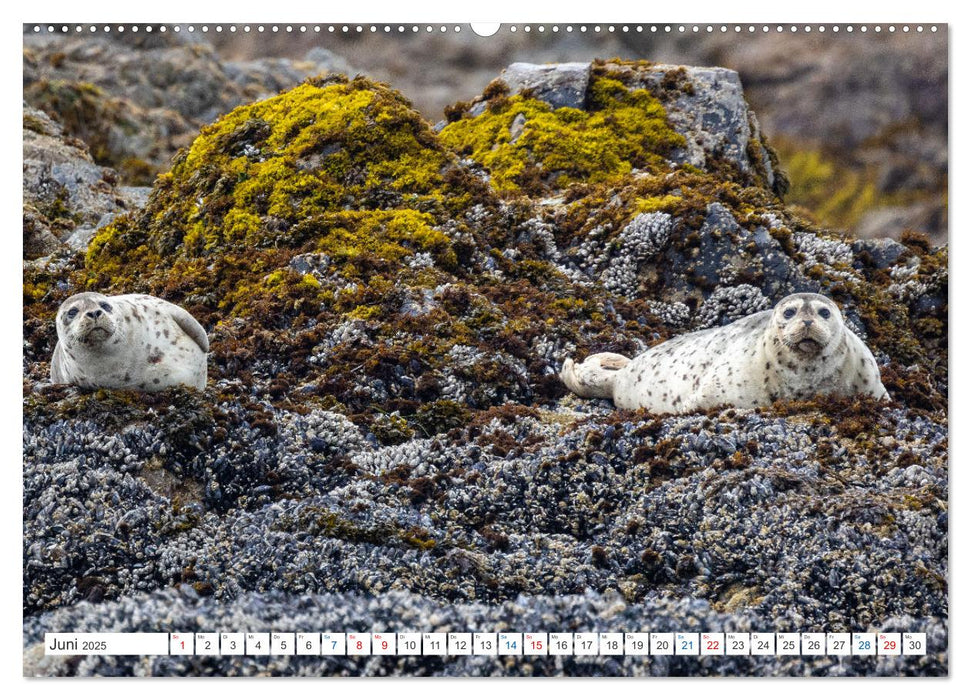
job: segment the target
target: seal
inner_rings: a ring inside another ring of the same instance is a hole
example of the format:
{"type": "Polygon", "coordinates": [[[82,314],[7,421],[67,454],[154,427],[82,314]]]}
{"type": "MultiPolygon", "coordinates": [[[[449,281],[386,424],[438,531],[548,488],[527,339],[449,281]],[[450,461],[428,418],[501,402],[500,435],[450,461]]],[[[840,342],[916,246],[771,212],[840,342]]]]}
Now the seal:
{"type": "Polygon", "coordinates": [[[725,405],[746,408],[769,405],[775,401],[805,398],[815,395],[868,396],[880,399],[889,398],[871,350],[844,323],[839,307],[824,295],[801,293],[784,297],[773,309],[753,314],[725,326],[686,334],[663,342],[631,360],[615,353],[596,353],[578,365],[567,358],[559,377],[570,390],[583,397],[611,398],[619,409],[645,408],[654,413],[686,413],[725,405]]]}
{"type": "Polygon", "coordinates": [[[58,339],[51,362],[51,380],[56,384],[71,384],[85,388],[129,389],[155,391],[180,384],[202,389],[206,387],[208,338],[202,326],[184,309],[157,297],[139,294],[108,296],[98,293],[86,292],[72,296],[62,303],[56,315],[58,339]]]}

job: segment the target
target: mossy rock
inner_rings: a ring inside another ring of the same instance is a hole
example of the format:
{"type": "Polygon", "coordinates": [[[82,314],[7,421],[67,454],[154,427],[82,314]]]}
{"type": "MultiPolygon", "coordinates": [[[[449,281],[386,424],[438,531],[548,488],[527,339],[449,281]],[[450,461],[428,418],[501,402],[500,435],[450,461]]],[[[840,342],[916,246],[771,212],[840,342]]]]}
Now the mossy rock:
{"type": "MultiPolygon", "coordinates": [[[[762,289],[771,302],[807,283],[851,309],[875,349],[903,369],[918,363],[922,376],[935,376],[946,364],[946,252],[911,243],[916,276],[902,293],[900,281],[849,252],[840,236],[821,231],[787,211],[775,192],[716,164],[713,173],[665,157],[681,144],[655,94],[623,84],[623,65],[593,70],[586,110],[551,107],[527,94],[510,96],[495,88],[482,114],[461,113],[437,135],[398,92],[365,78],[312,80],[274,97],[236,109],[207,128],[158,180],[144,209],[118,218],[95,236],[82,263],[67,264],[67,274],[39,269],[25,275],[25,324],[30,325],[28,356],[42,367],[54,345],[52,315],[61,298],[82,289],[156,294],[188,308],[211,333],[211,379],[236,379],[280,404],[340,407],[363,429],[371,431],[377,413],[395,412],[406,425],[375,426],[383,443],[468,425],[476,413],[507,402],[540,405],[565,395],[555,372],[565,356],[612,350],[630,355],[685,330],[708,299],[730,287],[762,289]],[[624,231],[644,215],[669,217],[671,232],[658,248],[631,257],[624,231]],[[606,285],[598,275],[627,257],[634,288],[625,291],[606,285]],[[801,248],[808,242],[841,254],[819,262],[801,248]],[[509,130],[520,114],[526,119],[516,139],[509,130]],[[930,306],[921,290],[944,298],[930,306]],[[717,253],[699,268],[698,254],[717,253]]],[[[940,404],[947,381],[914,392],[926,406],[940,404]]],[[[686,90],[675,79],[665,90],[686,90]]]]}
{"type": "Polygon", "coordinates": [[[584,110],[568,107],[553,108],[544,101],[522,95],[494,94],[481,114],[453,121],[442,130],[440,136],[446,145],[482,164],[491,175],[494,187],[501,192],[522,190],[532,194],[561,189],[575,182],[615,182],[629,175],[634,169],[648,170],[664,168],[666,154],[685,144],[685,139],[669,126],[663,104],[644,89],[629,91],[620,81],[598,76],[590,85],[590,107],[584,110]]]}
{"type": "MultiPolygon", "coordinates": [[[[508,401],[563,393],[533,361],[530,343],[579,322],[602,338],[608,333],[609,320],[595,289],[574,284],[516,233],[534,213],[528,202],[506,201],[451,151],[401,95],[378,82],[332,78],[308,82],[278,96],[237,109],[205,129],[188,150],[178,156],[171,171],[159,177],[145,208],[101,229],[90,244],[82,268],[71,275],[63,294],[81,289],[157,294],[189,309],[211,333],[214,379],[229,377],[303,390],[297,400],[292,391],[270,391],[279,402],[312,400],[343,407],[352,416],[368,414],[377,404],[390,407],[422,434],[450,429],[469,420],[465,411],[508,401]],[[460,368],[450,367],[449,352],[458,345],[469,346],[477,359],[460,368]],[[344,341],[330,337],[340,328],[362,322],[363,335],[344,341]],[[449,394],[450,376],[466,388],[462,395],[449,394]],[[447,411],[417,412],[422,404],[453,407],[447,411]]],[[[55,305],[62,295],[48,294],[45,276],[28,290],[32,301],[55,305]]]]}

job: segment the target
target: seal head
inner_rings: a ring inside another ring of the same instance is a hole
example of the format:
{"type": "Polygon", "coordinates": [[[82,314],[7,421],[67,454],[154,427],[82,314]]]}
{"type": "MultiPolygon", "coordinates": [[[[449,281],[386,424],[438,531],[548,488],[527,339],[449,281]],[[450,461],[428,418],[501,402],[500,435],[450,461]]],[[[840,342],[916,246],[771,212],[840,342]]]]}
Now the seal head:
{"type": "Polygon", "coordinates": [[[85,346],[90,349],[102,348],[115,334],[117,327],[114,308],[106,295],[90,292],[73,295],[63,303],[58,311],[56,321],[59,339],[69,348],[79,345],[85,346]]]}
{"type": "Polygon", "coordinates": [[[785,348],[801,361],[808,361],[833,351],[842,342],[845,326],[839,309],[831,300],[821,295],[808,293],[789,295],[774,307],[770,322],[776,329],[776,334],[782,341],[785,348]]]}

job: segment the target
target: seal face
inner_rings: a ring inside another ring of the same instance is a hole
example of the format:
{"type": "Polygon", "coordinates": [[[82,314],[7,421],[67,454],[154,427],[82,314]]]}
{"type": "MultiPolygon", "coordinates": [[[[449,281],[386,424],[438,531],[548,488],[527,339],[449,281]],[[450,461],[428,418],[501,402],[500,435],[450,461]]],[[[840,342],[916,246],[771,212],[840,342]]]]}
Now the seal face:
{"type": "Polygon", "coordinates": [[[609,353],[594,354],[578,365],[567,359],[560,376],[569,389],[582,396],[612,398],[619,408],[644,408],[657,413],[683,413],[726,405],[741,407],[767,406],[777,400],[788,400],[820,395],[888,397],[871,350],[845,325],[839,309],[830,299],[818,294],[793,294],[782,299],[772,310],[756,313],[725,326],[686,334],[660,344],[631,360],[609,353]]]}
{"type": "Polygon", "coordinates": [[[106,296],[98,293],[86,292],[69,297],[60,307],[56,317],[58,340],[51,362],[51,382],[72,384],[85,388],[131,389],[154,391],[181,384],[204,389],[207,377],[208,338],[202,326],[185,310],[159,298],[147,295],[106,296]]]}

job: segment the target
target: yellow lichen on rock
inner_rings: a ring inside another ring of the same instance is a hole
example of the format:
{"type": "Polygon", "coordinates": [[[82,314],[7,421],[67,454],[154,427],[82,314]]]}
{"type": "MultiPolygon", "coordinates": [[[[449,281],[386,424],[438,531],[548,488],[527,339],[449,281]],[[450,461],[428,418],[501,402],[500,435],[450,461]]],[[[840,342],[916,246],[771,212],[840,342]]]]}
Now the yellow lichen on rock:
{"type": "Polygon", "coordinates": [[[663,105],[646,90],[629,90],[619,81],[600,77],[591,84],[591,105],[589,111],[566,107],[555,109],[545,102],[523,95],[494,97],[480,116],[462,118],[447,125],[439,134],[444,144],[483,165],[491,173],[493,186],[501,192],[532,191],[547,186],[562,188],[573,182],[607,182],[620,180],[635,168],[646,169],[662,166],[671,149],[684,145],[684,138],[668,125],[663,105]]]}

